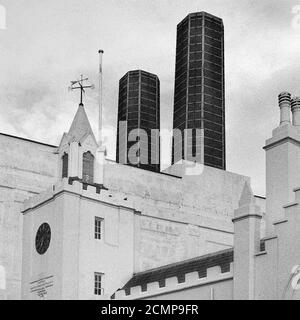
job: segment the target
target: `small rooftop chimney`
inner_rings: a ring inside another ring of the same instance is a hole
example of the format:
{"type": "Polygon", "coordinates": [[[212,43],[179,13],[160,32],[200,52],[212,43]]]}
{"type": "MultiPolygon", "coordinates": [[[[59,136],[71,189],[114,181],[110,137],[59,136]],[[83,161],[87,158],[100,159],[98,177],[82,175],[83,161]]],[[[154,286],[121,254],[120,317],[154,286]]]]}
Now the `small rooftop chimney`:
{"type": "Polygon", "coordinates": [[[291,94],[287,92],[281,92],[278,97],[280,110],[280,125],[283,125],[291,122],[290,120],[291,102],[291,94]]]}
{"type": "Polygon", "coordinates": [[[300,126],[300,97],[294,97],[292,100],[291,104],[292,116],[292,122],[294,126],[300,126]]]}

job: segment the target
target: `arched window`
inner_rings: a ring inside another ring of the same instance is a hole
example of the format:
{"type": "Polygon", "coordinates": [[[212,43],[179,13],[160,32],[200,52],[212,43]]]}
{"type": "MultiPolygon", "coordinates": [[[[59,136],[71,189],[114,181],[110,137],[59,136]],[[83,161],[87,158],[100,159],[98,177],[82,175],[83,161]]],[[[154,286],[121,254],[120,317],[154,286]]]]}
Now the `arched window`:
{"type": "Polygon", "coordinates": [[[62,157],[62,178],[68,177],[68,155],[69,154],[65,153],[64,154],[62,157]]]}
{"type": "Polygon", "coordinates": [[[83,163],[82,178],[83,182],[88,183],[93,183],[94,173],[94,157],[89,150],[88,152],[84,153],[83,156],[83,163]]]}

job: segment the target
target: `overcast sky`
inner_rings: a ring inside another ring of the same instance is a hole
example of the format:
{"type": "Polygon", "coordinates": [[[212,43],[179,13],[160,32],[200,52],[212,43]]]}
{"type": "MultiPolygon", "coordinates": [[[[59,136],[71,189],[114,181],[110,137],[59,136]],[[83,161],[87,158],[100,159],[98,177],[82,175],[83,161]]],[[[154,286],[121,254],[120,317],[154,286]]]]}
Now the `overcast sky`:
{"type": "MultiPolygon", "coordinates": [[[[68,130],[77,108],[78,94],[67,90],[70,81],[78,78],[81,73],[89,77],[92,83],[97,84],[98,49],[104,49],[104,117],[106,126],[115,128],[117,119],[118,81],[128,70],[141,69],[157,74],[161,82],[161,127],[171,129],[172,123],[175,59],[176,26],[189,12],[206,11],[223,18],[225,29],[226,120],[227,170],[251,177],[254,193],[265,195],[265,155],[262,148],[266,139],[270,137],[272,130],[278,123],[277,94],[286,89],[294,95],[300,95],[300,29],[293,24],[293,7],[298,5],[297,1],[277,0],[109,0],[0,0],[0,4],[6,8],[7,28],[0,31],[0,132],[19,136],[57,145],[63,132],[68,130]]],[[[87,93],[85,101],[86,109],[94,129],[96,128],[97,110],[97,89],[87,93]]],[[[108,145],[109,158],[115,158],[115,142],[108,145]]],[[[169,147],[163,150],[165,159],[169,157],[169,147]]]]}

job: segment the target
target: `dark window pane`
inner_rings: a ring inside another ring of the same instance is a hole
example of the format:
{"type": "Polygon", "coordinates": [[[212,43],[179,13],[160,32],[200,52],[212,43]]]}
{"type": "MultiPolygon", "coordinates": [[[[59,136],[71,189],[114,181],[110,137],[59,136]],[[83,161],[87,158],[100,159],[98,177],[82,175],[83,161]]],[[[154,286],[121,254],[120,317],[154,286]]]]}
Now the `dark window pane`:
{"type": "Polygon", "coordinates": [[[204,91],[205,93],[221,99],[222,97],[222,91],[220,90],[215,89],[211,87],[205,86],[204,87],[204,91]]]}
{"type": "MultiPolygon", "coordinates": [[[[218,90],[221,91],[223,87],[222,84],[223,83],[218,82],[208,78],[205,78],[204,80],[204,84],[208,86],[218,90]]],[[[222,97],[222,95],[219,96],[222,97]]]]}
{"type": "Polygon", "coordinates": [[[202,36],[192,36],[190,39],[190,44],[201,44],[202,42],[202,36]]]}
{"type": "Polygon", "coordinates": [[[190,24],[191,28],[195,27],[199,27],[202,26],[202,18],[200,17],[192,17],[190,20],[190,24]]]}
{"type": "Polygon", "coordinates": [[[202,62],[201,60],[199,61],[191,61],[189,65],[190,65],[190,69],[200,69],[202,66],[202,62]]]}
{"type": "Polygon", "coordinates": [[[201,102],[201,94],[189,94],[188,101],[190,103],[197,102],[201,102]]]}
{"type": "Polygon", "coordinates": [[[204,128],[207,129],[212,130],[218,133],[222,133],[223,132],[223,128],[221,124],[220,126],[219,124],[208,121],[205,120],[204,123],[204,128]]]}
{"type": "Polygon", "coordinates": [[[191,36],[196,35],[201,35],[202,33],[202,27],[198,27],[194,28],[191,28],[190,33],[191,36]]]}
{"type": "Polygon", "coordinates": [[[198,69],[194,69],[190,70],[189,75],[191,77],[201,77],[202,71],[201,73],[202,69],[200,68],[198,69]]]}
{"type": "Polygon", "coordinates": [[[221,57],[216,56],[205,52],[204,55],[205,59],[210,62],[220,65],[221,65],[222,61],[221,57]]]}
{"type": "Polygon", "coordinates": [[[217,158],[206,154],[204,154],[204,164],[207,165],[213,166],[216,167],[222,168],[222,160],[221,158],[217,158]]]}
{"type": "Polygon", "coordinates": [[[220,73],[221,75],[222,71],[222,67],[221,65],[217,65],[209,62],[210,61],[205,60],[204,63],[204,68],[214,72],[220,73]]]}
{"type": "Polygon", "coordinates": [[[209,28],[205,28],[205,35],[207,35],[217,40],[221,41],[222,39],[222,35],[221,33],[216,31],[209,28]]]}
{"type": "Polygon", "coordinates": [[[205,19],[205,27],[207,27],[214,30],[218,30],[219,32],[223,32],[223,29],[221,24],[214,22],[208,19],[205,19]]]}
{"type": "Polygon", "coordinates": [[[221,42],[216,40],[209,37],[205,37],[205,43],[212,46],[217,48],[220,49],[222,48],[222,46],[221,42]]]}
{"type": "Polygon", "coordinates": [[[204,140],[205,146],[221,150],[223,149],[223,145],[222,141],[219,141],[207,138],[208,137],[204,137],[204,140]]]}
{"type": "Polygon", "coordinates": [[[207,104],[215,105],[221,108],[223,107],[222,99],[220,99],[214,96],[210,95],[209,96],[206,92],[204,95],[204,102],[209,103],[207,104]]]}
{"type": "Polygon", "coordinates": [[[129,98],[133,98],[138,97],[139,93],[138,91],[129,91],[129,98]]]}
{"type": "Polygon", "coordinates": [[[202,44],[191,44],[190,47],[190,52],[202,51],[202,44]]]}
{"type": "Polygon", "coordinates": [[[130,74],[129,77],[129,81],[132,82],[138,82],[139,80],[139,75],[134,75],[130,74]]]}
{"type": "Polygon", "coordinates": [[[83,160],[82,177],[83,181],[87,183],[93,183],[94,171],[94,157],[89,151],[83,154],[83,160]]]}
{"type": "Polygon", "coordinates": [[[201,93],[201,86],[190,86],[188,92],[190,94],[201,93]]]}
{"type": "Polygon", "coordinates": [[[222,141],[222,134],[214,131],[213,130],[209,130],[205,129],[204,132],[205,139],[206,137],[208,138],[217,140],[222,141]]]}
{"type": "Polygon", "coordinates": [[[205,119],[216,123],[222,125],[223,121],[222,117],[216,115],[211,113],[205,112],[204,113],[204,117],[205,119]]]}
{"type": "Polygon", "coordinates": [[[204,104],[204,111],[206,111],[219,116],[222,117],[223,113],[222,109],[219,107],[207,104],[204,104]]]}
{"type": "Polygon", "coordinates": [[[63,178],[68,177],[68,155],[69,154],[65,153],[64,154],[62,157],[62,176],[63,178]]]}
{"type": "Polygon", "coordinates": [[[197,86],[201,85],[200,86],[202,85],[202,81],[201,77],[197,77],[195,78],[190,78],[189,81],[189,85],[192,86],[197,86]]]}
{"type": "Polygon", "coordinates": [[[223,76],[221,74],[217,73],[214,72],[206,69],[205,68],[203,72],[205,77],[209,79],[216,80],[214,81],[222,82],[223,78],[223,76]]]}
{"type": "Polygon", "coordinates": [[[190,53],[190,61],[201,60],[202,60],[202,51],[198,51],[200,52],[196,52],[190,53]]]}
{"type": "Polygon", "coordinates": [[[129,90],[138,90],[139,88],[139,83],[130,83],[129,86],[129,90]]]}

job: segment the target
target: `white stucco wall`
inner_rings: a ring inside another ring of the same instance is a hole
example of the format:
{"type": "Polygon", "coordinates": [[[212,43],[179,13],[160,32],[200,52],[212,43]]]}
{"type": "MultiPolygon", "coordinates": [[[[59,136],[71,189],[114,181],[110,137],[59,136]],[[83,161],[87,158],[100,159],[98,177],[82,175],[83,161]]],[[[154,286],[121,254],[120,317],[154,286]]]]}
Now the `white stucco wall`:
{"type": "Polygon", "coordinates": [[[202,286],[198,286],[192,287],[182,290],[175,291],[173,292],[150,297],[149,300],[233,300],[233,282],[232,278],[227,280],[218,282],[218,281],[212,284],[207,284],[202,286]]]}
{"type": "MultiPolygon", "coordinates": [[[[105,168],[104,185],[114,194],[125,199],[127,204],[142,213],[141,220],[141,241],[139,247],[139,260],[136,266],[136,272],[141,271],[208,253],[228,248],[233,245],[233,226],[232,221],[234,209],[236,209],[245,183],[249,178],[229,172],[205,166],[202,174],[194,176],[186,176],[181,177],[164,174],[159,174],[152,172],[118,164],[108,160],[105,168]]],[[[172,167],[167,171],[172,173],[172,167]]]]}
{"type": "MultiPolygon", "coordinates": [[[[58,196],[55,200],[53,199],[37,208],[32,212],[24,215],[23,252],[22,277],[22,299],[38,300],[41,299],[61,299],[63,268],[63,256],[67,254],[69,262],[75,262],[72,258],[76,252],[73,247],[65,249],[63,236],[64,234],[64,216],[61,214],[64,210],[64,200],[62,196],[58,196]],[[35,242],[36,234],[39,228],[44,223],[48,223],[51,228],[51,237],[50,246],[46,253],[42,255],[38,254],[35,248],[35,242]],[[47,293],[44,297],[40,297],[35,289],[39,285],[41,281],[48,281],[52,286],[46,289],[47,293]]],[[[73,289],[76,293],[76,283],[74,281],[73,289]]],[[[72,277],[72,269],[70,269],[70,274],[72,277]]],[[[76,268],[76,263],[73,267],[76,268]]]]}
{"type": "Polygon", "coordinates": [[[103,273],[103,285],[105,298],[109,298],[120,286],[120,284],[126,283],[131,274],[134,272],[135,252],[135,244],[138,243],[138,231],[135,231],[139,217],[135,214],[133,210],[113,206],[87,200],[81,200],[80,236],[79,260],[80,280],[79,299],[91,299],[98,298],[93,294],[94,282],[94,272],[103,273]],[[103,230],[103,238],[100,240],[94,240],[94,221],[95,215],[104,219],[103,230]]]}
{"type": "MultiPolygon", "coordinates": [[[[209,167],[205,167],[202,174],[194,176],[184,176],[180,177],[172,175],[174,167],[165,171],[170,174],[161,174],[117,164],[112,161],[107,161],[104,173],[104,184],[109,190],[110,195],[109,202],[115,203],[122,200],[126,206],[141,212],[139,225],[140,241],[134,246],[134,271],[136,272],[178,261],[227,248],[233,245],[233,226],[231,221],[234,209],[238,207],[238,202],[245,182],[248,178],[240,175],[209,167]]],[[[22,218],[20,214],[21,206],[25,199],[36,195],[46,189],[57,181],[58,168],[57,155],[53,153],[55,148],[16,138],[0,135],[0,186],[1,190],[0,201],[0,255],[7,272],[7,286],[8,298],[18,298],[20,294],[22,218]]],[[[87,221],[87,228],[91,225],[87,221]]],[[[110,245],[110,250],[115,250],[110,245]]]]}
{"type": "Polygon", "coordinates": [[[5,267],[6,273],[6,292],[1,296],[10,299],[16,299],[20,298],[21,278],[21,268],[22,260],[21,256],[22,244],[22,216],[20,212],[23,201],[47,189],[56,179],[56,157],[53,153],[54,148],[50,146],[40,144],[1,134],[0,135],[0,262],[5,267]]]}
{"type": "Polygon", "coordinates": [[[23,291],[22,298],[27,299],[41,299],[37,292],[32,292],[33,282],[50,276],[53,286],[46,288],[45,299],[91,299],[108,298],[124,283],[130,278],[134,271],[135,255],[135,244],[139,243],[139,224],[140,214],[129,208],[107,203],[109,196],[105,191],[100,195],[96,193],[94,186],[83,191],[81,183],[77,182],[70,186],[65,178],[62,184],[56,186],[54,191],[49,191],[35,200],[29,201],[29,210],[24,212],[23,271],[22,275],[23,291]],[[35,238],[38,227],[45,222],[49,223],[52,233],[50,247],[44,255],[39,255],[35,248],[35,238]],[[105,296],[94,296],[94,272],[103,273],[103,286],[105,296]],[[94,221],[95,217],[103,218],[102,240],[94,239],[94,221]],[[36,206],[40,203],[44,203],[40,206],[36,206]]]}
{"type": "MultiPolygon", "coordinates": [[[[155,173],[128,166],[121,165],[108,161],[105,167],[104,185],[109,189],[97,195],[95,187],[88,186],[88,190],[83,190],[81,183],[75,181],[70,186],[66,179],[56,185],[55,189],[35,197],[26,203],[25,207],[34,208],[60,190],[68,190],[64,197],[63,208],[53,208],[51,213],[44,210],[45,205],[25,214],[34,217],[39,216],[45,220],[48,215],[57,216],[60,226],[55,229],[62,234],[58,236],[62,244],[62,250],[49,259],[62,267],[60,272],[53,270],[57,277],[62,279],[60,293],[48,294],[47,299],[58,295],[66,299],[93,299],[93,280],[94,272],[104,273],[105,292],[109,295],[113,293],[130,279],[133,273],[175,262],[233,246],[233,226],[232,221],[233,211],[237,207],[244,185],[249,178],[205,166],[202,175],[177,177],[165,174],[155,173]],[[94,239],[94,216],[104,217],[104,240],[99,242],[94,239]]],[[[32,227],[37,221],[24,224],[24,237],[30,238],[31,243],[26,245],[23,251],[23,269],[24,279],[27,283],[24,288],[28,294],[28,283],[37,280],[43,269],[34,269],[29,278],[26,278],[26,264],[41,266],[35,259],[43,259],[36,254],[33,243],[36,230],[32,227]],[[38,257],[26,262],[32,255],[38,257]]],[[[25,294],[26,298],[33,298],[25,294]]]]}
{"type": "Polygon", "coordinates": [[[300,133],[298,127],[287,124],[274,128],[272,138],[268,139],[265,146],[266,152],[266,203],[267,219],[266,228],[268,233],[272,233],[274,231],[273,224],[276,220],[280,220],[284,215],[283,206],[294,199],[293,189],[298,187],[300,179],[300,133]]]}
{"type": "Polygon", "coordinates": [[[265,252],[261,253],[256,256],[255,263],[256,278],[255,287],[256,299],[263,299],[296,300],[300,299],[300,289],[295,289],[292,285],[292,279],[298,275],[292,273],[293,267],[300,265],[300,233],[299,235],[300,221],[299,217],[300,211],[299,205],[300,195],[299,189],[296,193],[296,201],[284,209],[284,216],[281,221],[275,224],[273,235],[266,240],[266,248],[265,252]]]}

